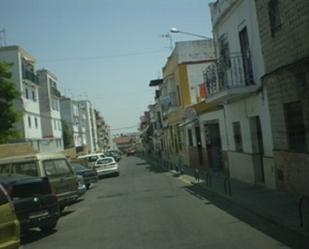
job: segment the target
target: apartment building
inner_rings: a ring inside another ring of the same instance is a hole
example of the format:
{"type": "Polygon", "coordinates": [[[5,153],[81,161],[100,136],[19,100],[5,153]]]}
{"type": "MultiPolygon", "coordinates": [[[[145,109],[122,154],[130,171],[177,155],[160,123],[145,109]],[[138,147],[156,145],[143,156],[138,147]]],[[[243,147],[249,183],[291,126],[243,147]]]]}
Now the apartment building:
{"type": "Polygon", "coordinates": [[[95,111],[96,125],[97,133],[98,145],[98,149],[104,152],[111,148],[110,139],[110,129],[108,125],[105,121],[103,117],[101,117],[99,112],[96,109],[95,111]]]}
{"type": "Polygon", "coordinates": [[[216,63],[205,70],[204,75],[207,91],[206,103],[215,104],[223,109],[204,116],[203,128],[209,157],[212,165],[216,165],[217,169],[224,169],[232,177],[248,183],[261,183],[271,188],[275,188],[275,173],[273,161],[273,143],[270,122],[270,116],[268,105],[267,91],[262,84],[261,78],[265,73],[262,53],[260,36],[256,13],[255,1],[235,0],[221,0],[209,4],[211,15],[216,55],[216,63]]]}
{"type": "Polygon", "coordinates": [[[17,111],[21,113],[21,119],[14,125],[21,135],[20,139],[18,141],[30,142],[34,149],[39,150],[41,149],[41,143],[45,143],[42,139],[42,128],[40,112],[39,97],[39,82],[35,71],[36,62],[35,58],[29,53],[19,46],[7,46],[0,48],[0,61],[3,61],[12,64],[11,69],[12,76],[11,80],[21,94],[20,98],[16,99],[14,106],[17,111]]]}
{"type": "Polygon", "coordinates": [[[185,109],[202,101],[206,97],[201,95],[200,89],[203,84],[203,71],[206,67],[214,62],[215,57],[213,44],[211,40],[196,40],[192,41],[176,42],[175,47],[163,68],[163,82],[159,85],[160,93],[160,102],[162,114],[163,141],[162,142],[164,160],[184,165],[191,165],[196,166],[193,160],[194,156],[188,145],[188,139],[184,129],[182,129],[184,118],[184,113],[185,109]]]}
{"type": "MultiPolygon", "coordinates": [[[[66,124],[73,138],[73,143],[74,147],[80,147],[86,144],[86,140],[81,131],[80,113],[79,109],[78,102],[67,97],[61,97],[60,100],[60,111],[62,119],[66,124]]],[[[85,118],[86,120],[86,115],[85,118]]]]}
{"type": "Polygon", "coordinates": [[[276,176],[276,185],[280,190],[284,190],[303,195],[309,195],[309,186],[308,182],[309,176],[308,160],[309,144],[309,51],[309,1],[297,0],[293,1],[265,0],[255,0],[265,68],[265,73],[262,79],[264,88],[267,89],[268,104],[271,116],[271,127],[274,144],[273,151],[274,161],[276,176]]]}
{"type": "Polygon", "coordinates": [[[39,95],[40,111],[42,126],[42,137],[46,140],[45,144],[48,146],[45,146],[47,151],[52,152],[62,151],[64,147],[63,145],[62,130],[61,114],[60,109],[60,101],[61,95],[58,89],[58,81],[55,75],[54,75],[49,71],[45,69],[37,70],[38,81],[40,86],[39,89],[39,95]]]}
{"type": "Polygon", "coordinates": [[[83,131],[79,130],[79,134],[83,133],[82,137],[84,141],[84,137],[86,138],[86,142],[90,147],[91,152],[95,152],[99,150],[98,144],[97,129],[96,124],[95,111],[93,106],[89,100],[79,100],[81,101],[77,101],[78,110],[83,120],[82,123],[84,124],[79,128],[83,131]],[[85,131],[85,137],[84,135],[84,130],[85,131]]]}

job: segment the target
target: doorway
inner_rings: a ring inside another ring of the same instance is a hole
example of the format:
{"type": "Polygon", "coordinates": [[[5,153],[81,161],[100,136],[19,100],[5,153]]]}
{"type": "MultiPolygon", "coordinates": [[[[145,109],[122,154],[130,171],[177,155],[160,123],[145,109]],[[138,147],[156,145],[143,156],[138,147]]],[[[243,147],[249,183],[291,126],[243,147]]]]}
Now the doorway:
{"type": "Polygon", "coordinates": [[[196,141],[198,156],[200,166],[201,165],[203,165],[203,159],[202,148],[201,135],[200,130],[200,126],[198,125],[199,126],[195,126],[195,128],[196,141]]]}
{"type": "Polygon", "coordinates": [[[221,171],[222,169],[222,153],[221,138],[220,134],[219,123],[217,122],[213,122],[215,123],[208,123],[204,125],[205,131],[206,147],[209,160],[209,167],[213,169],[213,171],[221,171]]]}
{"type": "Polygon", "coordinates": [[[263,138],[261,125],[260,118],[259,116],[255,116],[250,118],[250,126],[252,143],[253,159],[254,168],[255,176],[255,181],[259,183],[265,183],[264,163],[263,162],[264,155],[263,138]]]}

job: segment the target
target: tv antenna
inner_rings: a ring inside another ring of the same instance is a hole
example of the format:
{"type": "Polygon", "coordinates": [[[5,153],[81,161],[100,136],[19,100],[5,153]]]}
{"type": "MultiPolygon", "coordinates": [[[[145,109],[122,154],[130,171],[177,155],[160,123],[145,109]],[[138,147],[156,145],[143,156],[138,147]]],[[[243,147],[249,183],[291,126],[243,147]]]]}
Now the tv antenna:
{"type": "Polygon", "coordinates": [[[6,46],[6,31],[4,27],[1,31],[0,29],[0,47],[6,46]]]}
{"type": "Polygon", "coordinates": [[[171,50],[173,50],[173,42],[172,37],[170,33],[168,33],[160,35],[161,38],[164,38],[169,39],[170,45],[168,48],[171,50]]]}

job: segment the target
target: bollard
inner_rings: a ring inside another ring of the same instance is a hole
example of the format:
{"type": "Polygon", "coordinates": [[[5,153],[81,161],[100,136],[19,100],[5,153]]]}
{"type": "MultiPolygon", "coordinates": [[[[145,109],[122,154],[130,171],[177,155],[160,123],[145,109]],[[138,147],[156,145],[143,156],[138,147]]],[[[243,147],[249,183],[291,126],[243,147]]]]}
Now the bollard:
{"type": "Polygon", "coordinates": [[[224,182],[224,191],[226,195],[232,196],[231,185],[230,179],[229,177],[225,177],[224,182]]]}
{"type": "Polygon", "coordinates": [[[212,186],[212,177],[210,171],[211,170],[207,170],[205,174],[205,181],[207,186],[210,187],[212,186]]]}
{"type": "Polygon", "coordinates": [[[300,222],[300,227],[303,227],[304,226],[303,213],[303,209],[302,211],[303,204],[305,200],[309,203],[309,197],[305,196],[302,196],[299,201],[298,207],[300,222]]]}

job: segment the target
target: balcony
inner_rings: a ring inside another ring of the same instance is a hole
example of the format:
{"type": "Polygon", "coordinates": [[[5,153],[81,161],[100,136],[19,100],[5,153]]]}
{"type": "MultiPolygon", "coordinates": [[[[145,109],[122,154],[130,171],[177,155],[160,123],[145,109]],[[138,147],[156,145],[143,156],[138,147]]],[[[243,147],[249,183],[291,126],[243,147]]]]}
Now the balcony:
{"type": "Polygon", "coordinates": [[[233,55],[220,58],[217,62],[213,64],[208,66],[204,72],[204,79],[206,86],[207,94],[206,103],[215,102],[225,102],[240,97],[244,97],[253,93],[259,88],[254,81],[251,58],[250,54],[243,57],[241,54],[235,54],[233,55]]]}
{"type": "Polygon", "coordinates": [[[38,77],[33,72],[29,70],[23,70],[23,75],[22,75],[24,80],[27,80],[37,85],[39,85],[38,77]]]}
{"type": "Polygon", "coordinates": [[[61,93],[60,92],[57,88],[53,87],[49,88],[51,89],[51,93],[52,95],[60,98],[61,97],[61,93]]]}

